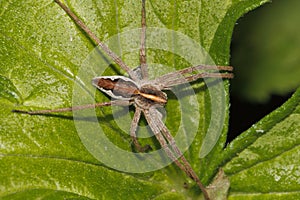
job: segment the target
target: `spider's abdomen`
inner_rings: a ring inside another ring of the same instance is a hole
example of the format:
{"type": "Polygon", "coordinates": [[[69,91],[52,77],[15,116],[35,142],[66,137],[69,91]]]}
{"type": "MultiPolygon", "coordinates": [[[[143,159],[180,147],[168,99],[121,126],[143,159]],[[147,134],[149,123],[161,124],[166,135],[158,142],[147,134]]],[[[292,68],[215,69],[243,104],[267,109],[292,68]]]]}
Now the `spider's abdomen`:
{"type": "Polygon", "coordinates": [[[144,108],[149,108],[154,105],[159,105],[164,106],[167,102],[167,95],[156,87],[152,85],[144,85],[140,87],[132,80],[126,77],[120,76],[101,76],[93,79],[93,85],[113,98],[124,100],[131,100],[133,99],[137,106],[144,108]]]}
{"type": "Polygon", "coordinates": [[[93,79],[93,85],[113,98],[125,100],[132,99],[133,96],[137,95],[139,90],[137,85],[130,79],[126,77],[120,76],[100,76],[102,77],[97,77],[93,79]]]}

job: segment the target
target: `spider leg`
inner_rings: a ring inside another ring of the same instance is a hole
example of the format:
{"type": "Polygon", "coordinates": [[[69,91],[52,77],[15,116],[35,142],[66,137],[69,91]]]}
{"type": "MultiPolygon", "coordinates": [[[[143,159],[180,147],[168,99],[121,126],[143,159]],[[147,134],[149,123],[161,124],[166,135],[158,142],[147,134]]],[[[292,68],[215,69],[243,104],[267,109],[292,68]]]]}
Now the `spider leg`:
{"type": "Polygon", "coordinates": [[[234,69],[230,66],[218,66],[202,65],[198,65],[173,72],[166,74],[155,79],[156,84],[161,86],[161,89],[167,89],[173,86],[178,85],[185,83],[194,81],[200,78],[210,77],[219,78],[233,78],[233,74],[231,73],[219,73],[218,69],[219,70],[227,71],[231,71],[234,69]],[[214,70],[211,72],[201,72],[203,73],[191,74],[194,72],[198,70],[214,70]]]}
{"type": "Polygon", "coordinates": [[[179,162],[175,156],[174,155],[172,151],[169,147],[168,144],[163,136],[160,131],[156,124],[155,120],[147,110],[145,111],[143,111],[145,117],[148,123],[156,138],[160,144],[162,148],[163,148],[167,155],[179,168],[185,172],[186,172],[186,170],[183,164],[179,162]]]}
{"type": "Polygon", "coordinates": [[[157,114],[158,111],[154,108],[150,108],[149,111],[144,111],[145,116],[148,123],[162,147],[166,152],[167,156],[182,170],[191,178],[195,181],[203,193],[205,197],[205,199],[209,199],[209,197],[205,187],[201,182],[197,175],[192,168],[180,150],[177,146],[175,141],[173,137],[161,119],[157,114]],[[168,144],[171,146],[172,150],[169,148],[168,144]],[[179,159],[175,158],[178,157],[179,159]]]}
{"type": "Polygon", "coordinates": [[[131,78],[135,81],[137,81],[139,80],[135,73],[134,73],[132,69],[131,69],[122,61],[120,57],[119,57],[111,50],[85,25],[69,8],[59,0],[54,0],[69,16],[90,38],[98,45],[99,45],[106,54],[110,57],[111,57],[114,62],[119,65],[122,69],[126,71],[131,78]]]}
{"type": "Polygon", "coordinates": [[[146,42],[146,17],[145,4],[145,0],[142,0],[142,9],[141,13],[142,17],[141,22],[142,27],[141,30],[141,35],[140,52],[140,62],[141,68],[142,78],[146,80],[147,78],[148,80],[148,72],[146,60],[146,48],[145,50],[146,42]]]}
{"type": "Polygon", "coordinates": [[[128,101],[116,100],[114,101],[108,102],[104,102],[93,104],[89,104],[77,106],[71,107],[54,109],[40,110],[32,111],[16,110],[12,110],[12,112],[27,114],[31,115],[35,115],[52,113],[67,112],[71,111],[87,109],[92,108],[108,106],[117,105],[122,106],[126,106],[132,104],[132,103],[128,101]]]}
{"type": "Polygon", "coordinates": [[[151,146],[150,145],[142,146],[138,141],[136,136],[136,132],[138,124],[141,114],[142,110],[138,107],[136,107],[136,108],[133,119],[131,125],[130,129],[130,133],[133,143],[138,151],[140,152],[144,152],[148,150],[151,150],[151,146]]]}
{"type": "Polygon", "coordinates": [[[220,66],[204,65],[197,65],[199,66],[194,66],[183,69],[178,71],[178,72],[182,74],[189,73],[194,72],[192,71],[203,70],[218,70],[233,71],[233,67],[231,66],[220,66]]]}
{"type": "Polygon", "coordinates": [[[206,77],[215,78],[233,78],[233,75],[230,73],[223,74],[221,73],[211,73],[203,72],[203,73],[191,75],[189,76],[177,78],[173,80],[167,81],[169,82],[164,83],[164,88],[169,88],[173,86],[179,85],[185,83],[194,81],[201,78],[208,78],[206,77]]]}

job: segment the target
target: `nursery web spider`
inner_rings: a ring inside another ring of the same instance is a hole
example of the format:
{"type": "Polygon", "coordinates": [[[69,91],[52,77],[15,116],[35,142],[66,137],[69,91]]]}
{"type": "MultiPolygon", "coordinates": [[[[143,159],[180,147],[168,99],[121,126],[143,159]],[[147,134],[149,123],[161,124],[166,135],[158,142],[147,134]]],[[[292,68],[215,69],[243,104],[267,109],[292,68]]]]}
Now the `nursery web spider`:
{"type": "Polygon", "coordinates": [[[113,105],[126,106],[133,105],[136,109],[131,123],[130,134],[134,145],[138,151],[143,152],[151,147],[149,146],[143,146],[137,141],[136,133],[141,114],[143,114],[156,138],[170,159],[193,180],[197,183],[204,195],[205,199],[210,199],[205,187],[202,183],[181,151],[177,146],[173,137],[164,123],[157,108],[164,106],[167,102],[167,95],[162,90],[170,90],[171,87],[182,84],[186,82],[191,82],[204,77],[229,78],[233,78],[233,73],[218,73],[218,70],[229,71],[234,69],[230,66],[215,66],[201,65],[190,67],[163,75],[153,80],[149,80],[146,50],[146,23],[145,0],[142,0],[142,7],[140,47],[139,55],[140,59],[140,71],[133,70],[129,67],[113,52],[93,34],[89,28],[64,4],[58,0],[54,0],[70,17],[95,43],[101,47],[103,51],[129,75],[129,78],[124,76],[100,76],[93,79],[92,84],[103,92],[115,99],[110,102],[105,102],[93,104],[48,110],[27,111],[19,110],[14,110],[14,112],[23,113],[33,115],[40,114],[44,114],[56,112],[62,112],[113,105]],[[210,72],[197,73],[197,70],[214,70],[210,72]]]}

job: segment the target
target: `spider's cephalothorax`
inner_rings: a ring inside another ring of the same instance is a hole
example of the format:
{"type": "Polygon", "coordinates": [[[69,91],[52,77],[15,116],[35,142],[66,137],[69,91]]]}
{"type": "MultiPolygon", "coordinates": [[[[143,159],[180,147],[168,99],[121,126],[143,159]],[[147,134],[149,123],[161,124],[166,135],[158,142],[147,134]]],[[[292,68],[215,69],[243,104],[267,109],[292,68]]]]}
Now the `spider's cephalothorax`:
{"type": "Polygon", "coordinates": [[[134,99],[137,107],[138,105],[139,107],[148,109],[152,106],[164,106],[167,102],[167,97],[166,93],[163,92],[153,85],[147,84],[148,85],[143,85],[139,91],[141,93],[134,99]]]}

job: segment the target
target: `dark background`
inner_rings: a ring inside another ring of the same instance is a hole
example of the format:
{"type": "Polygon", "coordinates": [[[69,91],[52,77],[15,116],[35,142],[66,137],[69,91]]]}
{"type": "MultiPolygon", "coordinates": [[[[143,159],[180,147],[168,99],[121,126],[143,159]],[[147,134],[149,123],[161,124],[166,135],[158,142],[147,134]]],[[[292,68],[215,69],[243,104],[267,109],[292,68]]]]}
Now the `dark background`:
{"type": "Polygon", "coordinates": [[[300,84],[300,0],[273,0],[273,3],[268,3],[255,10],[250,12],[241,18],[236,25],[234,30],[231,48],[231,64],[234,68],[235,78],[231,81],[230,102],[231,102],[228,141],[232,140],[241,133],[251,127],[251,125],[258,121],[266,115],[282,105],[293,93],[300,84]]]}

